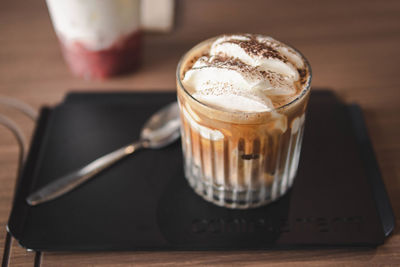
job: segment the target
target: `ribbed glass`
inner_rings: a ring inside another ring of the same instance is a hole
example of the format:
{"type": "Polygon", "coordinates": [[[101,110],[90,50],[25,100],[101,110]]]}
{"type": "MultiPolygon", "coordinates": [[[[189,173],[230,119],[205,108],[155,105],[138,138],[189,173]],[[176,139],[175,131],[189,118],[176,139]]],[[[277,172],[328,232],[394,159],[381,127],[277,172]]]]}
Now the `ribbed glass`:
{"type": "Polygon", "coordinates": [[[196,58],[200,57],[218,37],[214,37],[199,44],[188,51],[179,62],[176,73],[178,100],[180,105],[181,119],[182,123],[181,128],[185,175],[190,185],[194,191],[205,199],[217,205],[230,208],[241,209],[256,207],[272,202],[287,192],[294,182],[298,166],[304,127],[305,113],[309,96],[312,73],[307,60],[297,51],[304,61],[308,75],[306,79],[300,85],[302,90],[297,97],[290,102],[272,110],[260,112],[243,112],[223,109],[200,101],[191,94],[191,88],[185,88],[180,79],[196,58]]]}
{"type": "MultiPolygon", "coordinates": [[[[194,118],[185,107],[181,105],[182,128],[181,128],[185,175],[195,192],[207,200],[224,207],[244,209],[263,205],[275,200],[284,194],[291,186],[297,171],[304,128],[304,113],[294,120],[293,126],[284,132],[276,131],[269,133],[265,131],[258,135],[254,134],[253,138],[232,138],[232,134],[224,135],[222,131],[211,129],[194,118]]],[[[256,127],[254,132],[259,132],[256,127]]]]}

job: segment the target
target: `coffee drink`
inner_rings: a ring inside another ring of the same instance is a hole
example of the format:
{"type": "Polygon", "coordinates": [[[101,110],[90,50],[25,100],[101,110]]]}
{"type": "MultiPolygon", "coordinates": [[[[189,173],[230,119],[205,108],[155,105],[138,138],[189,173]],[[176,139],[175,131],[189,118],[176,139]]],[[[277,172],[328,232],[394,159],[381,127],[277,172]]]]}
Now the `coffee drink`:
{"type": "Polygon", "coordinates": [[[297,171],[304,128],[305,113],[310,90],[311,70],[307,61],[298,51],[270,37],[250,34],[220,36],[204,41],[186,53],[179,64],[177,71],[177,82],[178,100],[180,105],[182,126],[182,141],[185,175],[190,184],[199,195],[217,205],[232,208],[248,208],[260,206],[275,200],[284,194],[291,186],[297,171]]]}
{"type": "Polygon", "coordinates": [[[72,72],[76,75],[88,79],[104,79],[112,76],[130,71],[136,68],[140,61],[141,32],[140,29],[140,0],[46,0],[55,31],[60,42],[62,51],[65,59],[72,72]]]}

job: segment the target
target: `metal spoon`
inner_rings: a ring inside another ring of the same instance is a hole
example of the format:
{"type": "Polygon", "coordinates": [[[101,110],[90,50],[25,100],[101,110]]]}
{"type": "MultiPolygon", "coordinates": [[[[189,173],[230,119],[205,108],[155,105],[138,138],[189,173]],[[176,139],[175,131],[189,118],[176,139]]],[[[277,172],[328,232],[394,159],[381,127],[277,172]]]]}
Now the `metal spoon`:
{"type": "Polygon", "coordinates": [[[175,102],[168,105],[157,112],[147,121],[142,129],[139,141],[127,145],[101,157],[71,173],[56,179],[42,188],[29,195],[26,200],[28,204],[34,206],[54,199],[70,191],[86,181],[90,179],[103,170],[125,157],[142,148],[150,148],[155,149],[164,147],[175,141],[180,135],[179,129],[180,125],[178,104],[175,102]]]}

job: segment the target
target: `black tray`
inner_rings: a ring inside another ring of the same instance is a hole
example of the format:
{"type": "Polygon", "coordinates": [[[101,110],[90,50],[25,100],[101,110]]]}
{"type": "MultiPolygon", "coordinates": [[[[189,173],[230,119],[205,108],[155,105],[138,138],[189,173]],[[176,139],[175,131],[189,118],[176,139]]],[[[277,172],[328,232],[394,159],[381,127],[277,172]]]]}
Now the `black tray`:
{"type": "Polygon", "coordinates": [[[394,217],[366,131],[360,108],[355,105],[345,106],[330,91],[316,91],[311,95],[299,171],[293,187],[286,196],[274,203],[265,207],[250,210],[231,210],[215,206],[198,197],[188,185],[183,175],[181,149],[179,142],[159,151],[143,150],[120,162],[77,189],[56,200],[34,207],[27,206],[25,199],[30,192],[100,156],[138,138],[140,129],[146,118],[165,104],[175,100],[177,95],[170,93],[73,93],[68,95],[63,103],[51,109],[43,108],[33,140],[28,159],[20,179],[8,226],[9,230],[22,246],[34,250],[73,251],[96,250],[184,250],[245,249],[335,246],[375,246],[383,243],[394,227],[394,217]]]}

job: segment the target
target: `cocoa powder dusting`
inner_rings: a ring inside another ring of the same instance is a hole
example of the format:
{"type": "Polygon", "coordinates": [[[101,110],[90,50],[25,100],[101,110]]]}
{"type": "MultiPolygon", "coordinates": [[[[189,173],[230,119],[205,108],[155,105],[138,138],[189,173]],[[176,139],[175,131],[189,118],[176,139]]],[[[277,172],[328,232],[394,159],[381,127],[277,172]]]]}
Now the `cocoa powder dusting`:
{"type": "Polygon", "coordinates": [[[255,36],[251,35],[247,35],[245,36],[249,38],[249,40],[227,40],[221,43],[231,43],[239,45],[245,52],[251,55],[277,59],[282,61],[282,62],[286,63],[288,62],[287,58],[282,55],[274,48],[278,47],[278,45],[277,44],[273,44],[270,42],[261,42],[256,39],[255,36]]]}
{"type": "MultiPolygon", "coordinates": [[[[248,63],[246,58],[241,59],[233,55],[228,55],[221,52],[210,54],[210,48],[212,44],[210,44],[193,54],[191,59],[184,64],[183,75],[190,69],[199,69],[211,67],[232,70],[240,72],[242,76],[251,81],[269,81],[269,86],[265,92],[275,108],[281,107],[293,101],[300,93],[303,89],[308,79],[308,69],[298,68],[299,80],[293,82],[283,74],[270,70],[261,70],[258,66],[254,66],[248,63]],[[285,91],[281,94],[276,94],[275,88],[285,91]],[[293,91],[288,92],[287,88],[293,88],[293,91]],[[273,93],[267,93],[270,87],[273,93]]],[[[249,57],[260,58],[275,59],[284,63],[294,64],[285,55],[281,53],[281,49],[285,46],[275,40],[266,38],[263,39],[256,35],[248,34],[244,34],[242,38],[234,38],[222,40],[217,44],[227,43],[238,45],[249,57]]],[[[213,86],[222,86],[225,90],[218,91],[218,94],[224,94],[226,91],[235,92],[234,84],[224,83],[215,84],[207,81],[204,85],[206,89],[202,89],[205,94],[210,90],[209,94],[215,94],[213,86]]]]}

